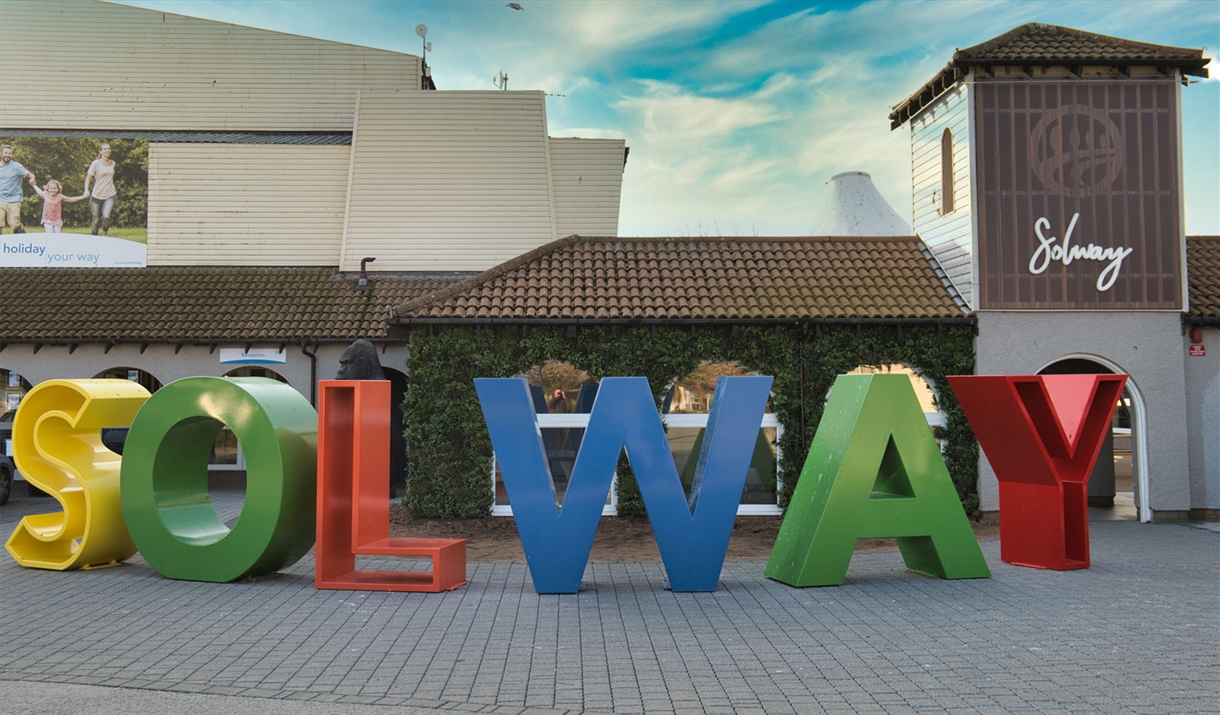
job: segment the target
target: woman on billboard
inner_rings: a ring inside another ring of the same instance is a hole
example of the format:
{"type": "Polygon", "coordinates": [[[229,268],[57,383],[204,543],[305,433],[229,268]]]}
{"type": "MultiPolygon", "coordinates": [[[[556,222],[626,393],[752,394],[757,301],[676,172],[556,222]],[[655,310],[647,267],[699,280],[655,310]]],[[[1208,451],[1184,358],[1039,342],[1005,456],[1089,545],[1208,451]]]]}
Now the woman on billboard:
{"type": "Polygon", "coordinates": [[[84,189],[86,194],[90,194],[90,207],[92,217],[91,230],[92,235],[98,235],[100,221],[101,235],[108,235],[109,225],[117,194],[114,183],[115,169],[115,162],[110,159],[111,149],[108,143],[104,143],[99,146],[98,156],[89,166],[86,176],[84,189]],[[90,192],[91,181],[94,189],[90,192]]]}

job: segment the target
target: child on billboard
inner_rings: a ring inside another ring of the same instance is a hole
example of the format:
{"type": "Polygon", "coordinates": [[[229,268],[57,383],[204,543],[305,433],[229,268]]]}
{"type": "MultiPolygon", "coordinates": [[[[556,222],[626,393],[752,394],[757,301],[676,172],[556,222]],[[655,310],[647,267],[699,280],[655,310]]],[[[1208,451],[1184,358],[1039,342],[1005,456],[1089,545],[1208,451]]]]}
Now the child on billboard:
{"type": "Polygon", "coordinates": [[[73,197],[65,197],[62,192],[62,184],[58,181],[52,180],[47,182],[45,189],[41,189],[34,183],[33,188],[44,200],[41,222],[46,233],[61,233],[63,224],[62,215],[62,204],[78,202],[89,197],[88,193],[73,197]]]}

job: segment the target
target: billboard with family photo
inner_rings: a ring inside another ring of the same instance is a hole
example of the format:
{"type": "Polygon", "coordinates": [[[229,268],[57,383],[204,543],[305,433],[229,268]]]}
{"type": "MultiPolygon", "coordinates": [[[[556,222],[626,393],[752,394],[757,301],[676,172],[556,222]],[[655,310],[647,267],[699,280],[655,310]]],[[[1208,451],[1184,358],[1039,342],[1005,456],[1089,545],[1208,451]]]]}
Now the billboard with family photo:
{"type": "Polygon", "coordinates": [[[146,263],[148,200],[148,141],[143,139],[110,139],[103,137],[33,137],[0,135],[0,267],[144,267],[146,263]]]}

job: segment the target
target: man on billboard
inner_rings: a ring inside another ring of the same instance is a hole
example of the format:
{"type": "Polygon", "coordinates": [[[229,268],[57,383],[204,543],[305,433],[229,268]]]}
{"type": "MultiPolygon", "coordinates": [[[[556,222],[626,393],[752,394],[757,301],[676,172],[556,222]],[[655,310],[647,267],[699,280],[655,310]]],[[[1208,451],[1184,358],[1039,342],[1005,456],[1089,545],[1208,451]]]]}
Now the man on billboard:
{"type": "Polygon", "coordinates": [[[12,145],[0,146],[0,234],[6,225],[12,227],[14,233],[26,233],[19,217],[23,195],[22,179],[26,178],[33,185],[37,184],[35,176],[19,163],[12,159],[13,151],[12,145]]]}

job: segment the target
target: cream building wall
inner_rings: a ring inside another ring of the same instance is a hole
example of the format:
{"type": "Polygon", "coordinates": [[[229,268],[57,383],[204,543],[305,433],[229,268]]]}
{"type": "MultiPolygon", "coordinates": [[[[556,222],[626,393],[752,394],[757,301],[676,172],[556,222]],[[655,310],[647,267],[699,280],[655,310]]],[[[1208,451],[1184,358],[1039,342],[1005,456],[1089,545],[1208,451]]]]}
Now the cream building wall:
{"type": "Polygon", "coordinates": [[[377,256],[376,270],[464,271],[486,269],[557,238],[544,98],[543,92],[446,91],[438,92],[362,93],[357,110],[341,270],[358,270],[361,257],[377,256]]]}
{"type": "MultiPolygon", "coordinates": [[[[1063,359],[1087,359],[1128,376],[1127,388],[1134,401],[1132,408],[1136,502],[1150,507],[1153,521],[1184,520],[1198,503],[1192,504],[1192,479],[1190,473],[1187,412],[1180,314],[1169,312],[1066,311],[1062,312],[985,311],[978,314],[976,373],[982,375],[1032,375],[1063,359]]],[[[983,511],[998,511],[998,480],[985,454],[981,454],[978,490],[983,511]]]]}
{"type": "Polygon", "coordinates": [[[574,234],[589,236],[617,236],[623,171],[626,160],[626,144],[624,140],[604,139],[550,138],[550,152],[558,238],[574,234]]]}
{"type": "Polygon", "coordinates": [[[1191,356],[1189,331],[1181,337],[1181,351],[1184,356],[1186,388],[1185,399],[1187,418],[1191,503],[1192,509],[1210,512],[1212,519],[1216,518],[1215,513],[1220,511],[1220,330],[1210,327],[1202,329],[1204,356],[1191,356]]]}
{"type": "Polygon", "coordinates": [[[421,58],[405,54],[302,37],[91,0],[3,0],[2,21],[6,29],[0,53],[0,128],[20,128],[235,131],[351,131],[358,90],[420,89],[421,58]]]}
{"type": "Polygon", "coordinates": [[[339,238],[342,234],[351,147],[266,144],[155,143],[149,145],[149,170],[148,265],[230,265],[331,266],[339,263],[339,238]]]}

